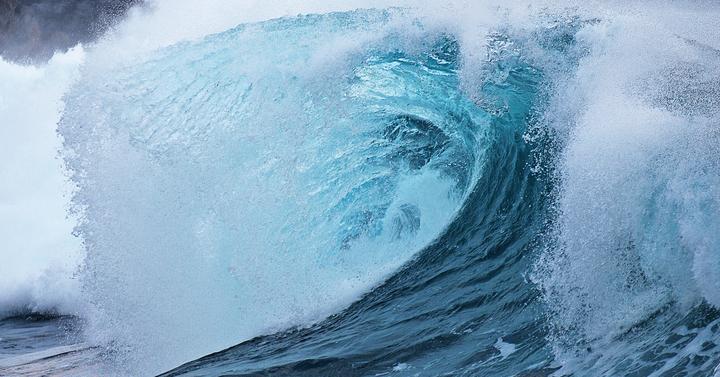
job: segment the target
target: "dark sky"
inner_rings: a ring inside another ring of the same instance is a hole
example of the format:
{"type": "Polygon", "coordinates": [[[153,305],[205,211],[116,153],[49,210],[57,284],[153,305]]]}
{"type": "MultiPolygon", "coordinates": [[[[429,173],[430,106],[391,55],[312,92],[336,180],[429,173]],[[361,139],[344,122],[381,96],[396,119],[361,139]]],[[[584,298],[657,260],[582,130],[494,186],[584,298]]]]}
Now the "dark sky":
{"type": "Polygon", "coordinates": [[[124,15],[131,6],[141,3],[143,0],[0,0],[0,56],[7,60],[23,63],[45,63],[57,50],[64,51],[80,42],[91,41],[101,34],[115,21],[124,15]]]}

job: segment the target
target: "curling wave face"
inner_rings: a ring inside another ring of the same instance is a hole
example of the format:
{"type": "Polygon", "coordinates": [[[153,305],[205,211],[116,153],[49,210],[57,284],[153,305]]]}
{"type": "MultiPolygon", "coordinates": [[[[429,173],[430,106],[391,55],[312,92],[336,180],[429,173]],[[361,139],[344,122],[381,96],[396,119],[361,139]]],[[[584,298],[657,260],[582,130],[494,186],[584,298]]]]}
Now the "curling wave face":
{"type": "Polygon", "coordinates": [[[188,44],[174,46],[114,71],[110,79],[104,71],[88,73],[69,95],[61,127],[80,191],[75,201],[84,207],[85,222],[79,227],[91,252],[87,258],[87,287],[101,317],[99,327],[111,322],[109,338],[159,359],[148,362],[167,366],[275,328],[319,319],[345,306],[400,266],[444,230],[474,187],[498,131],[491,127],[493,117],[461,93],[458,78],[458,42],[443,33],[390,27],[391,12],[366,11],[285,19],[244,26],[188,44]],[[409,53],[402,47],[409,43],[418,47],[409,53]],[[172,356],[150,350],[173,349],[172,356]],[[144,318],[158,319],[143,327],[144,318]]]}
{"type": "MultiPolygon", "coordinates": [[[[548,367],[551,357],[544,343],[545,330],[535,321],[541,310],[536,293],[521,272],[530,268],[528,255],[534,245],[534,235],[543,224],[545,186],[532,173],[531,151],[542,146],[547,137],[530,130],[544,75],[519,55],[522,43],[500,33],[488,35],[489,48],[483,68],[483,80],[472,93],[464,92],[466,98],[475,98],[475,109],[484,121],[470,125],[472,130],[480,126],[488,135],[476,148],[485,150],[480,171],[458,214],[448,224],[441,237],[425,245],[418,256],[409,262],[381,286],[373,290],[342,312],[312,326],[256,338],[225,351],[202,358],[171,371],[166,375],[239,374],[268,373],[293,376],[332,375],[422,374],[439,375],[444,373],[474,375],[513,374],[532,369],[546,374],[554,370],[548,367]]],[[[559,37],[568,34],[564,27],[555,34],[559,37]]],[[[460,73],[454,70],[447,73],[452,77],[460,73]]],[[[411,92],[423,89],[402,87],[411,92]]]]}
{"type": "MultiPolygon", "coordinates": [[[[63,156],[77,188],[73,201],[86,254],[80,273],[84,315],[91,340],[105,344],[116,373],[133,375],[159,372],[221,348],[237,345],[169,371],[168,375],[272,373],[277,375],[711,375],[720,359],[720,171],[718,153],[720,35],[715,26],[717,9],[680,9],[676,5],[550,7],[538,9],[521,4],[464,8],[465,4],[296,16],[232,27],[234,17],[171,30],[156,40],[139,35],[156,27],[152,18],[140,13],[89,50],[76,83],[63,97],[63,156]]],[[[182,14],[183,3],[158,3],[154,13],[168,19],[182,14]]]]}

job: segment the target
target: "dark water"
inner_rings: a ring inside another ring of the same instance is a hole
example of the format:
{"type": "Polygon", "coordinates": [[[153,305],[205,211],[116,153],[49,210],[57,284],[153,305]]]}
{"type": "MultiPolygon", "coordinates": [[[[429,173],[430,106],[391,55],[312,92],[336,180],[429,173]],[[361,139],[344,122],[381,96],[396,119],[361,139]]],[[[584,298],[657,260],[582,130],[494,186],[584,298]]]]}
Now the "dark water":
{"type": "Polygon", "coordinates": [[[60,346],[75,344],[79,341],[77,334],[80,324],[76,318],[66,317],[25,316],[7,318],[0,320],[0,358],[26,354],[41,351],[60,346]]]}

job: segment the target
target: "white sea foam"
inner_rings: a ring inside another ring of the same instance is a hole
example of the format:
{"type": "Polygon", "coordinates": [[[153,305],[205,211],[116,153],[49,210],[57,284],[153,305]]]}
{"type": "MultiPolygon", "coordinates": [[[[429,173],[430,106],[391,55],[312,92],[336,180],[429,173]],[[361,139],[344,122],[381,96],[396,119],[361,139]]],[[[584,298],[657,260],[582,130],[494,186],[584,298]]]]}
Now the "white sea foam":
{"type": "Polygon", "coordinates": [[[590,50],[581,60],[576,73],[559,87],[553,110],[558,112],[549,123],[568,136],[557,175],[560,182],[556,227],[557,243],[541,257],[538,283],[545,291],[559,343],[569,347],[572,355],[576,344],[610,341],[672,302],[682,311],[703,300],[718,306],[718,270],[720,259],[720,173],[718,79],[720,65],[718,50],[717,9],[681,10],[672,6],[632,7],[620,10],[608,10],[598,22],[585,26],[578,34],[579,42],[590,50]]]}
{"type": "Polygon", "coordinates": [[[84,57],[83,49],[79,46],[63,54],[56,54],[48,64],[40,67],[22,66],[0,60],[0,183],[0,255],[0,316],[31,311],[46,312],[78,313],[80,306],[78,283],[73,276],[82,257],[80,241],[71,234],[74,222],[67,212],[73,187],[68,180],[58,153],[61,142],[55,130],[63,107],[62,95],[77,75],[77,70],[84,57]]]}

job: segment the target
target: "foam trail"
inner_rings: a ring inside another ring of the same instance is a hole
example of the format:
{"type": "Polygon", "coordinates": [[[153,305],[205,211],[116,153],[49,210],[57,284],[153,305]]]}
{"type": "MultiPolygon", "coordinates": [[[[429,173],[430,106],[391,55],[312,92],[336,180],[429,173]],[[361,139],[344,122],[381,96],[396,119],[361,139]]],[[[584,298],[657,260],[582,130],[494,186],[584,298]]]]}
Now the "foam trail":
{"type": "Polygon", "coordinates": [[[38,67],[17,65],[0,60],[0,167],[0,239],[2,243],[0,270],[0,316],[17,313],[58,311],[65,314],[79,314],[82,310],[78,282],[73,277],[82,256],[80,240],[71,235],[75,222],[67,213],[73,186],[69,182],[58,154],[61,142],[56,132],[56,126],[63,108],[62,95],[77,75],[77,71],[84,58],[83,48],[78,46],[63,54],[56,54],[47,65],[38,67]]]}

